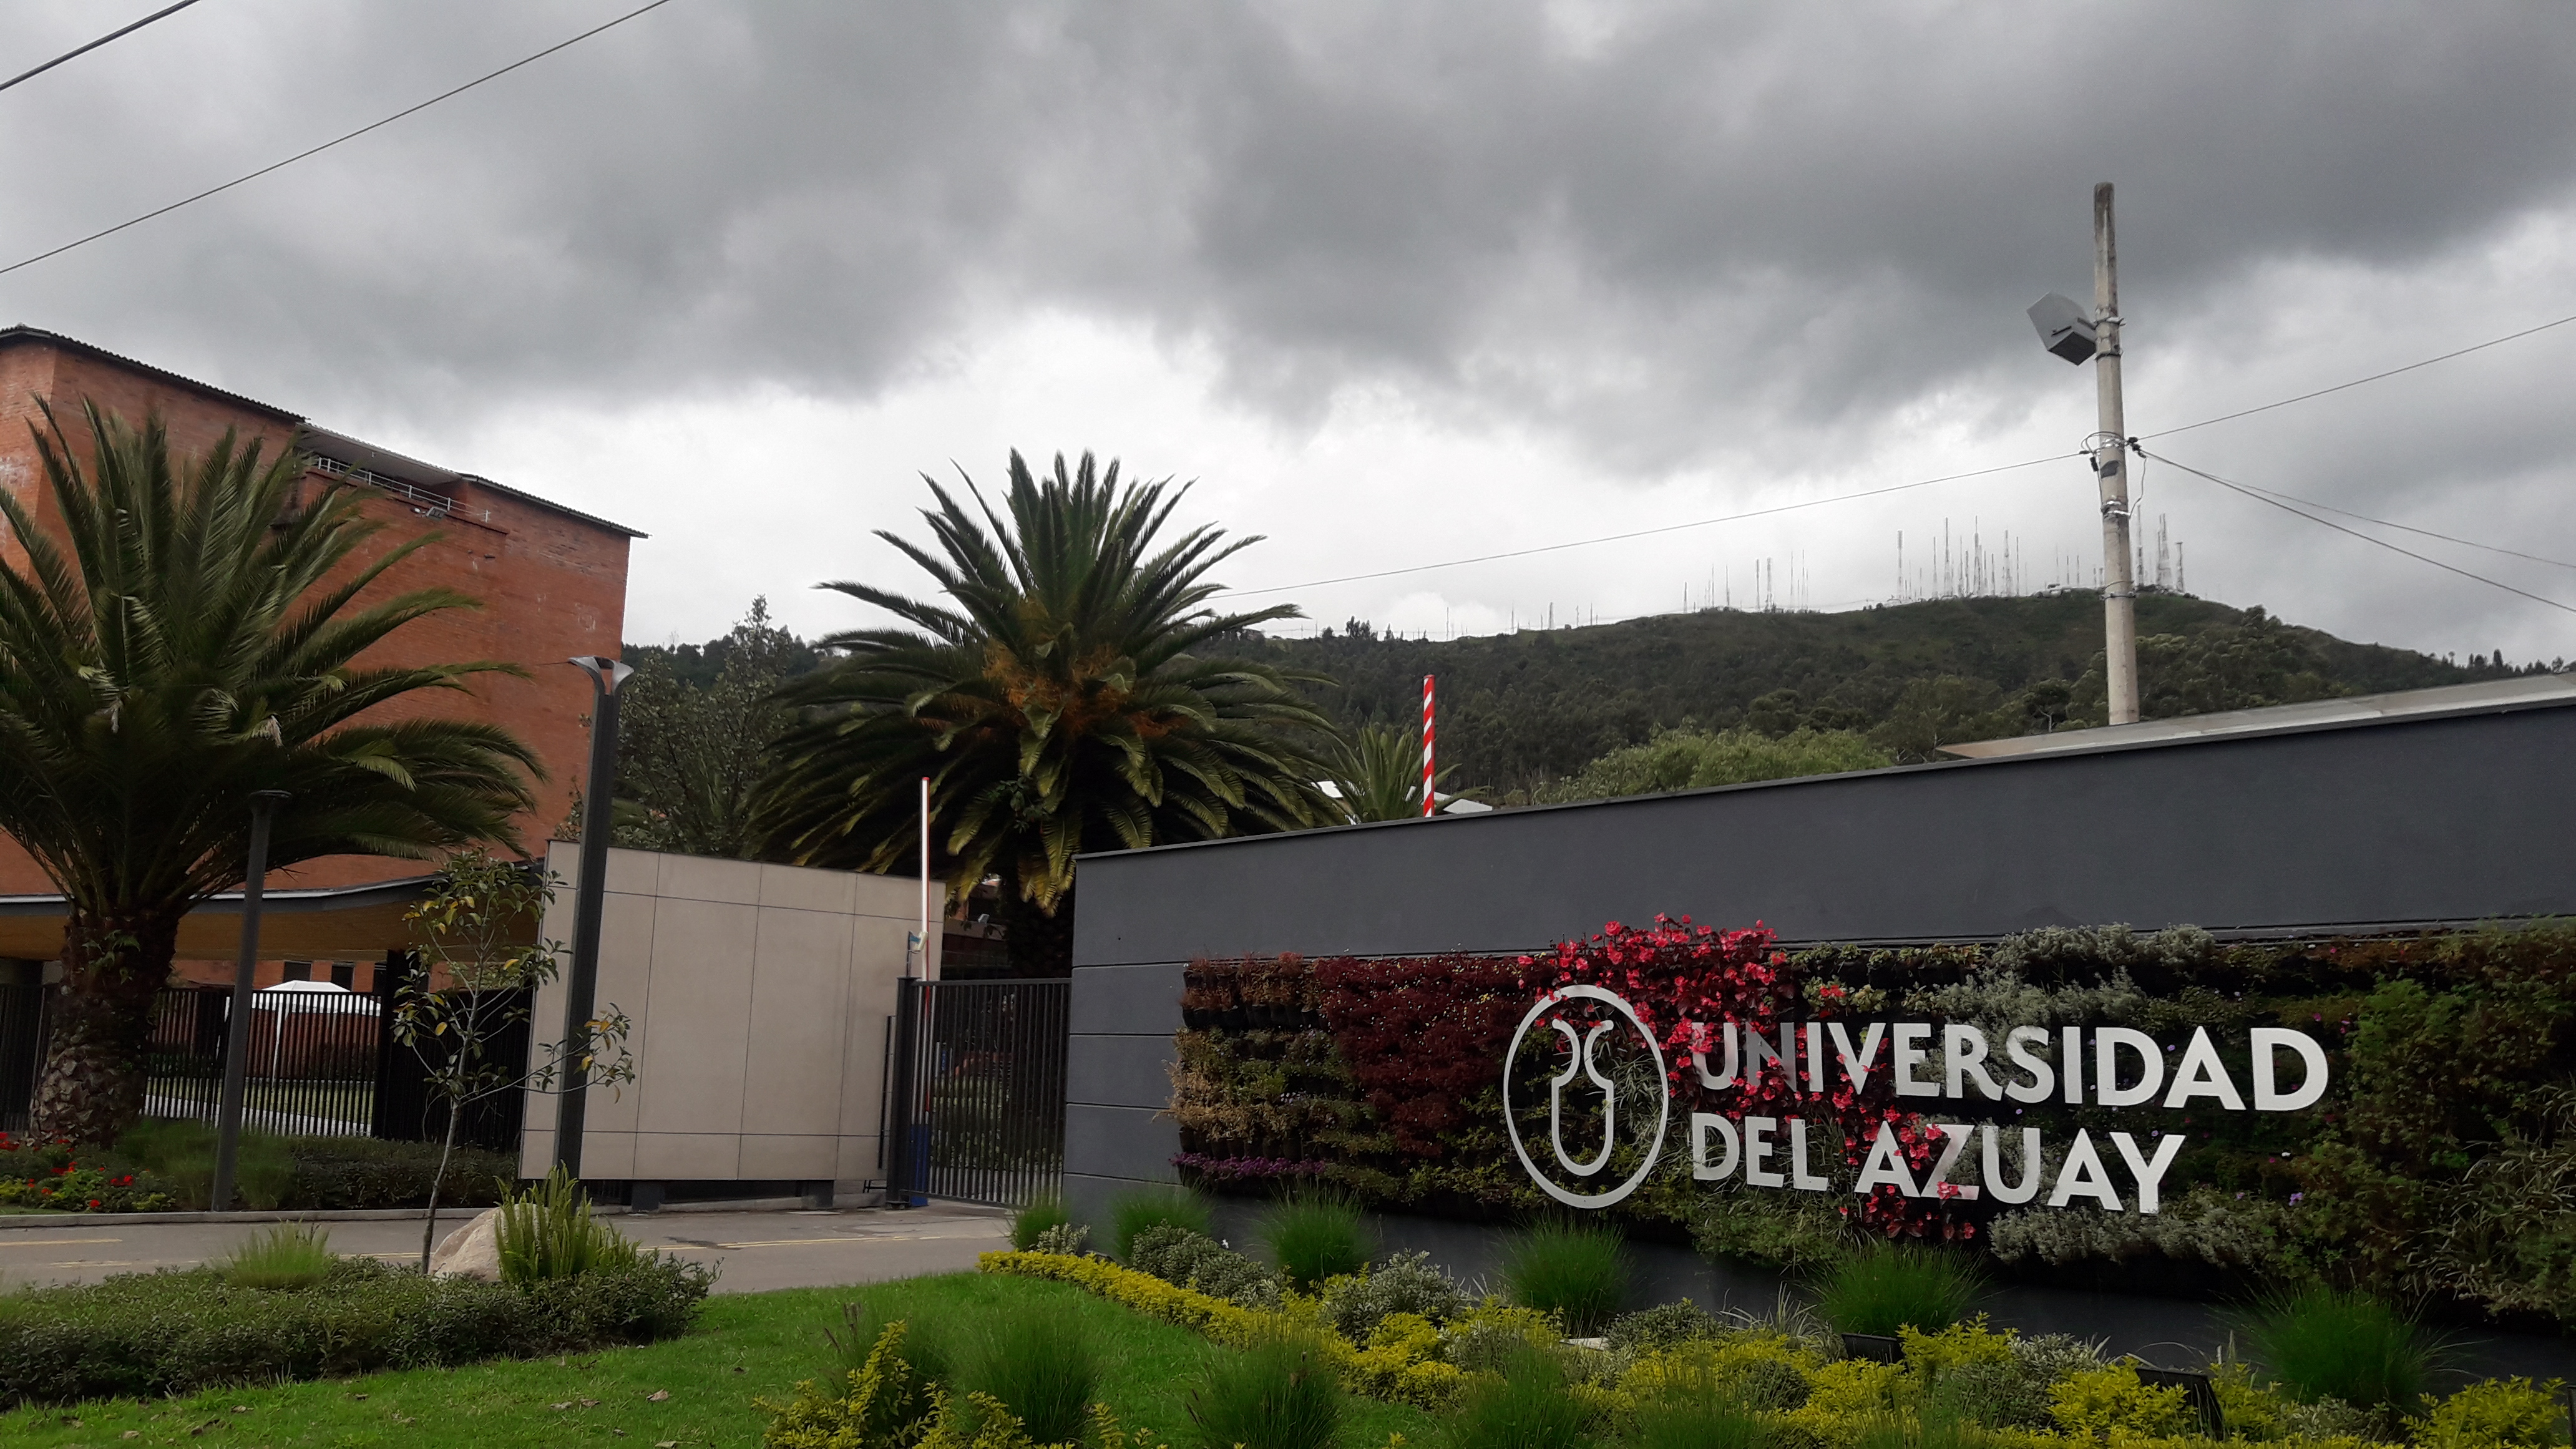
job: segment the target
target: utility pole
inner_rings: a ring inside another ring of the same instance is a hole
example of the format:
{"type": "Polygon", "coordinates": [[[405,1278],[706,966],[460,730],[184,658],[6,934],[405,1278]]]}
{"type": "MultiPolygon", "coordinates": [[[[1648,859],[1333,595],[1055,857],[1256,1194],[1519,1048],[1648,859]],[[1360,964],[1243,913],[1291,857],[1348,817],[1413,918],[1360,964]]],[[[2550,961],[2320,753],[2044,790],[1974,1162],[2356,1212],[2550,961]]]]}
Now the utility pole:
{"type": "Polygon", "coordinates": [[[2091,440],[2103,526],[2107,696],[2109,725],[2135,723],[2140,717],[2136,654],[2135,595],[2121,371],[2121,320],[2118,307],[2112,183],[2097,183],[2093,197],[2095,309],[2098,431],[2091,440]]]}

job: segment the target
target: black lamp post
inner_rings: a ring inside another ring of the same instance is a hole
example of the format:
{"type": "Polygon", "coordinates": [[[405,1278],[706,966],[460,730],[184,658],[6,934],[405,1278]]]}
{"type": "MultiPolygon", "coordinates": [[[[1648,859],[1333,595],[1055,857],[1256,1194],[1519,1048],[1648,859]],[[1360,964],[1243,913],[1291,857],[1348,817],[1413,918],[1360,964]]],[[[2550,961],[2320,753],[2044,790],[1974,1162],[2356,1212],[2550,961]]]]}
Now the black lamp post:
{"type": "MultiPolygon", "coordinates": [[[[616,689],[633,669],[606,656],[580,656],[569,661],[589,675],[594,688],[593,728],[584,809],[563,1041],[586,1041],[595,1003],[598,956],[604,906],[605,873],[612,829],[612,794],[616,771],[619,696],[616,689]]],[[[586,1108],[586,1068],[576,1058],[559,1099],[554,1162],[570,1176],[579,1177],[586,1108]]]]}
{"type": "Polygon", "coordinates": [[[252,820],[242,907],[242,925],[236,977],[232,994],[218,1126],[218,1150],[209,1200],[210,1210],[221,1212],[230,1208],[235,1182],[245,1094],[250,1020],[255,995],[254,974],[257,960],[264,881],[274,808],[290,796],[283,790],[259,790],[251,793],[252,820]]]}

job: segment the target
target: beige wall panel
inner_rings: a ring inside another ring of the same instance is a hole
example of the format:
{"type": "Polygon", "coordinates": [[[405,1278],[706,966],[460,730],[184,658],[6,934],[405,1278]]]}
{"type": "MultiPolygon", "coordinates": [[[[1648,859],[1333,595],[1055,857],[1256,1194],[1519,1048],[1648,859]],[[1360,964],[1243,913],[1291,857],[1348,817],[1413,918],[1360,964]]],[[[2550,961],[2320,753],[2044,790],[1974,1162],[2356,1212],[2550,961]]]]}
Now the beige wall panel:
{"type": "Polygon", "coordinates": [[[758,911],[753,906],[666,899],[656,905],[651,965],[653,981],[648,1054],[639,1060],[640,1130],[652,1133],[738,1132],[742,1129],[746,1062],[751,1052],[750,974],[758,911]]]}
{"type": "MultiPolygon", "coordinates": [[[[588,1108],[583,1136],[582,1175],[586,1178],[614,1181],[632,1179],[638,1175],[635,1170],[638,1134],[622,1130],[602,1131],[595,1125],[599,1104],[595,1099],[588,1108]]],[[[544,1165],[550,1167],[552,1134],[548,1133],[548,1160],[544,1165]]]]}
{"type": "Polygon", "coordinates": [[[846,872],[777,865],[760,866],[759,903],[764,907],[827,912],[845,916],[853,911],[859,877],[846,872]]]}
{"type": "Polygon", "coordinates": [[[689,1133],[649,1132],[637,1134],[631,1178],[646,1180],[741,1180],[741,1137],[734,1133],[689,1133]]]}
{"type": "Polygon", "coordinates": [[[760,901],[762,866],[752,862],[671,855],[658,856],[660,864],[659,894],[665,898],[757,905],[760,901]]]}
{"type": "Polygon", "coordinates": [[[828,1134],[806,1135],[764,1135],[746,1134],[740,1137],[740,1176],[747,1180],[781,1180],[822,1181],[836,1178],[837,1138],[828,1134]]]}
{"type": "Polygon", "coordinates": [[[840,1127],[839,1086],[846,1070],[844,1047],[851,1032],[849,917],[806,910],[765,909],[759,912],[757,945],[752,957],[751,1039],[758,1044],[747,1062],[742,1130],[776,1133],[831,1134],[840,1127]]]}

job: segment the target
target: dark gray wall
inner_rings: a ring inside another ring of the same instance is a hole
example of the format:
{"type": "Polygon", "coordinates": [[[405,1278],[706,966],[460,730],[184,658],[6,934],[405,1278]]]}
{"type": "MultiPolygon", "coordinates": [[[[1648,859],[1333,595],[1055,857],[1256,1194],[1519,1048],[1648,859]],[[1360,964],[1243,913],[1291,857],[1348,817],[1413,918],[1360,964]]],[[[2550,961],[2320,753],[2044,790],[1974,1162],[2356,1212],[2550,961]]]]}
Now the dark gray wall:
{"type": "Polygon", "coordinates": [[[1546,809],[1344,828],[1089,857],[1080,862],[1067,1145],[1068,1195],[1085,1216],[1119,1192],[1172,1179],[1178,1131],[1162,1118],[1183,963],[1195,956],[1384,954],[1524,950],[1667,911],[1723,927],[1765,922],[1791,941],[1978,940],[2046,924],[2196,924],[2220,930],[2306,930],[2576,913],[2568,824],[2576,819],[2576,701],[2470,715],[2381,721],[2262,736],[2221,736],[2086,753],[1937,765],[1546,809]]]}

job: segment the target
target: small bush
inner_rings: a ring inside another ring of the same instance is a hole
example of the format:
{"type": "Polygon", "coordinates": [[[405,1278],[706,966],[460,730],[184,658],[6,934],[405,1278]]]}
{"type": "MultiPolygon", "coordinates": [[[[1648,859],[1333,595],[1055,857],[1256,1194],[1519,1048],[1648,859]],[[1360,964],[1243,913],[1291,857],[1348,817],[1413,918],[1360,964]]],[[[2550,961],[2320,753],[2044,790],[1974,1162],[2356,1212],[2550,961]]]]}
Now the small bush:
{"type": "Polygon", "coordinates": [[[1330,1449],[1339,1434],[1344,1412],[1343,1395],[1316,1346],[1285,1338],[1259,1343],[1240,1353],[1219,1352],[1211,1356],[1187,1407],[1192,1426],[1191,1441],[1202,1449],[1330,1449]]]}
{"type": "Polygon", "coordinates": [[[1090,1230],[1087,1225],[1060,1223],[1041,1232],[1031,1246],[1030,1251],[1066,1256],[1082,1256],[1087,1252],[1090,1230]]]}
{"type": "Polygon", "coordinates": [[[1828,1274],[1819,1291],[1819,1309],[1837,1332],[1894,1336],[1907,1327],[1935,1333],[1967,1317],[1979,1289],[1972,1272],[1957,1258],[1946,1253],[1881,1246],[1842,1259],[1828,1274]]]}
{"type": "Polygon", "coordinates": [[[1136,1238],[1129,1252],[1132,1267],[1178,1285],[1250,1308],[1275,1308],[1279,1300],[1278,1284],[1268,1271],[1246,1256],[1226,1248],[1214,1239],[1181,1226],[1164,1224],[1147,1227],[1136,1238]]]}
{"type": "Polygon", "coordinates": [[[1427,1252],[1397,1253],[1367,1272],[1326,1281],[1319,1296],[1319,1314],[1327,1326],[1354,1343],[1365,1343],[1380,1322],[1394,1313],[1415,1314],[1437,1325],[1464,1312],[1470,1301],[1463,1289],[1443,1270],[1430,1263],[1427,1252]]]}
{"type": "Polygon", "coordinates": [[[285,1223],[252,1235],[215,1263],[215,1270],[232,1286],[269,1289],[307,1288],[324,1280],[336,1258],[328,1249],[328,1232],[315,1224],[285,1223]]]}
{"type": "Polygon", "coordinates": [[[2189,1434],[2200,1426],[2184,1388],[2144,1385],[2131,1365],[2122,1363],[2077,1372],[2052,1387],[2052,1417],[2065,1434],[2082,1440],[2111,1441],[2132,1437],[2161,1438],[2189,1434]]]}
{"type": "Polygon", "coordinates": [[[2285,1392],[2303,1403],[2333,1398],[2361,1408],[2411,1409],[2428,1387],[2438,1359],[2438,1345],[2413,1323],[2381,1302],[2359,1294],[2319,1287],[2269,1301],[2242,1328],[2248,1353],[2285,1392]]]}
{"type": "Polygon", "coordinates": [[[1358,1206],[1346,1197],[1317,1194],[1304,1196],[1279,1205],[1267,1216],[1262,1229],[1264,1244],[1289,1286],[1310,1292],[1331,1277],[1358,1273],[1367,1267],[1370,1257],[1369,1233],[1358,1206]]]}
{"type": "Polygon", "coordinates": [[[1033,1251],[1042,1237],[1052,1230],[1068,1226],[1071,1222],[1068,1207],[1060,1195],[1048,1194],[1017,1210],[1014,1215],[1010,1237],[1014,1251],[1033,1251]]]}
{"type": "Polygon", "coordinates": [[[1184,1188],[1139,1191],[1119,1198],[1112,1208],[1112,1245],[1119,1261],[1133,1263],[1131,1252],[1136,1238],[1147,1229],[1159,1226],[1175,1227],[1213,1238],[1211,1213],[1205,1200],[1184,1188]]]}
{"type": "Polygon", "coordinates": [[[1590,1224],[1547,1222],[1522,1234],[1500,1268],[1507,1297],[1516,1304],[1556,1316],[1569,1336],[1593,1334],[1622,1307],[1629,1291],[1631,1268],[1624,1242],[1614,1230],[1590,1224]]]}
{"type": "Polygon", "coordinates": [[[1747,1407],[1719,1395],[1678,1395],[1654,1398],[1638,1407],[1633,1428],[1624,1441],[1635,1449],[1762,1449],[1772,1437],[1763,1421],[1747,1407]]]}
{"type": "MultiPolygon", "coordinates": [[[[771,1417],[761,1441],[765,1449],[868,1449],[913,1443],[936,1406],[937,1373],[926,1373],[919,1367],[921,1346],[910,1337],[906,1321],[889,1323],[859,1347],[850,1370],[828,1384],[800,1381],[796,1399],[786,1403],[755,1400],[771,1417]]],[[[854,1329],[864,1314],[855,1304],[845,1306],[844,1321],[854,1329]]],[[[835,1345],[846,1362],[852,1357],[846,1344],[835,1336],[835,1345]]]]}
{"type": "Polygon", "coordinates": [[[1561,1366],[1547,1353],[1524,1344],[1509,1355],[1498,1375],[1477,1375],[1469,1381],[1450,1415],[1439,1424],[1432,1442],[1444,1449],[1574,1449],[1584,1443],[1588,1411],[1570,1390],[1561,1366]]]}
{"type": "MultiPolygon", "coordinates": [[[[237,1163],[238,1204],[258,1210],[356,1210],[423,1206],[438,1175],[439,1144],[346,1137],[285,1137],[245,1131],[237,1163]]],[[[215,1150],[214,1129],[199,1123],[149,1120],[137,1122],[109,1151],[88,1154],[111,1173],[134,1173],[172,1196],[174,1207],[203,1208],[210,1192],[215,1150]]],[[[448,1165],[438,1193],[441,1206],[482,1207],[500,1203],[517,1174],[516,1155],[459,1146],[448,1165]]]]}
{"type": "Polygon", "coordinates": [[[544,1181],[503,1204],[495,1228],[503,1281],[520,1286],[573,1277],[599,1269],[630,1266],[639,1259],[638,1247],[594,1214],[587,1193],[558,1164],[544,1181]]]}
{"type": "Polygon", "coordinates": [[[120,1276],[94,1284],[37,1289],[14,1296],[0,1319],[0,1404],[163,1396],[240,1383],[307,1380],[387,1370],[463,1364],[500,1357],[535,1357],[669,1337],[686,1331],[714,1278],[706,1268],[653,1258],[523,1290],[473,1279],[429,1277],[366,1259],[343,1258],[313,1288],[280,1290],[238,1287],[213,1268],[120,1276]]]}
{"type": "Polygon", "coordinates": [[[1683,1300],[1619,1317],[1609,1324],[1603,1334],[1611,1350],[1651,1351],[1667,1349],[1686,1342],[1715,1338],[1721,1327],[1717,1319],[1691,1301],[1683,1300]]]}
{"type": "Polygon", "coordinates": [[[2558,1396],[2565,1386],[2556,1380],[2537,1388],[2525,1377],[2475,1383],[2448,1397],[2432,1409],[2415,1429],[2411,1441],[2421,1449],[2551,1449],[2566,1436],[2560,1425],[2566,1412],[2558,1396]]]}
{"type": "Polygon", "coordinates": [[[991,1311],[968,1349],[955,1382],[959,1397],[982,1394],[1004,1406],[1038,1444],[1058,1444],[1078,1439],[1088,1421],[1100,1369],[1079,1321],[1042,1302],[1019,1301],[991,1311]]]}

